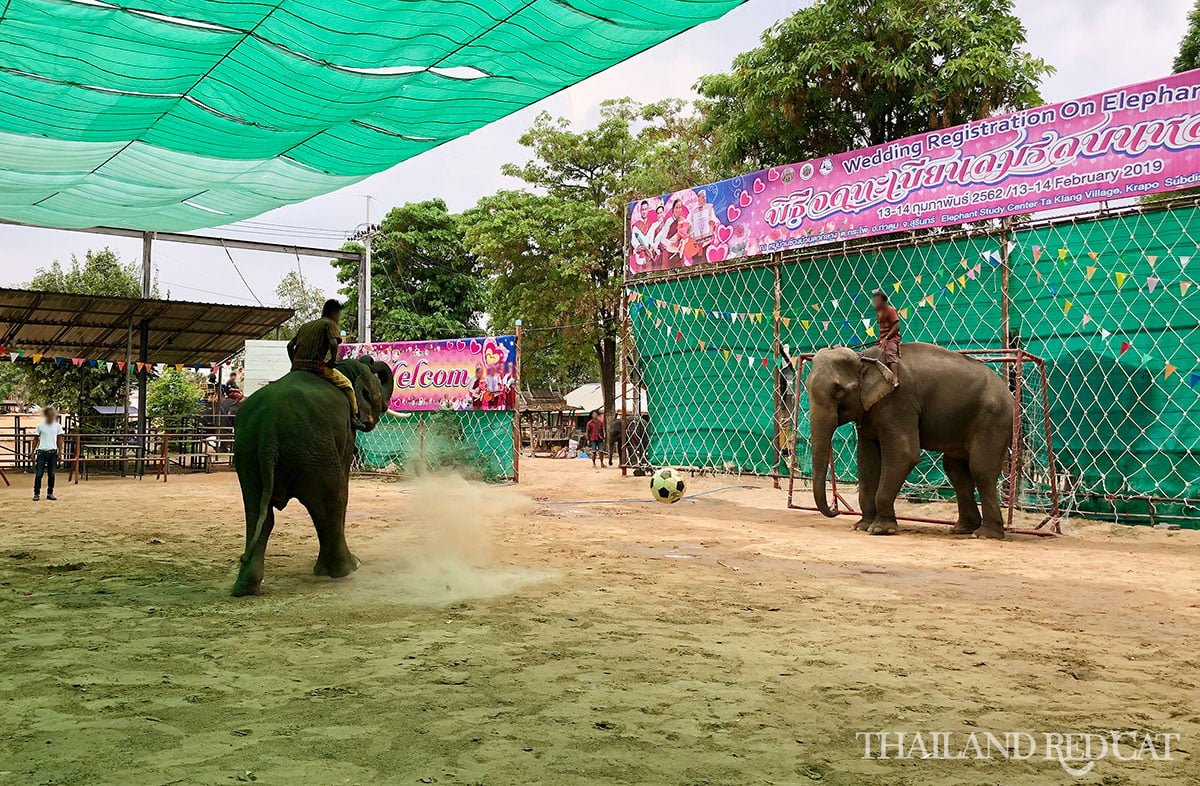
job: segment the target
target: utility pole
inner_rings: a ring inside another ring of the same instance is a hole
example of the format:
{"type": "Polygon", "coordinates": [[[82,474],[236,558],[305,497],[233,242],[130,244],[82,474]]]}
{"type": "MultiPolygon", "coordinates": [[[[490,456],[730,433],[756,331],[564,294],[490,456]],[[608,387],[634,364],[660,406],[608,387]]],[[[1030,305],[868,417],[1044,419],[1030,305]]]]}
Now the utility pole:
{"type": "Polygon", "coordinates": [[[366,195],[366,222],[358,226],[349,239],[363,242],[364,250],[360,259],[357,277],[358,301],[357,324],[358,343],[371,343],[372,339],[371,309],[372,295],[371,285],[372,245],[373,240],[380,232],[380,225],[371,223],[370,208],[371,196],[366,195]]]}

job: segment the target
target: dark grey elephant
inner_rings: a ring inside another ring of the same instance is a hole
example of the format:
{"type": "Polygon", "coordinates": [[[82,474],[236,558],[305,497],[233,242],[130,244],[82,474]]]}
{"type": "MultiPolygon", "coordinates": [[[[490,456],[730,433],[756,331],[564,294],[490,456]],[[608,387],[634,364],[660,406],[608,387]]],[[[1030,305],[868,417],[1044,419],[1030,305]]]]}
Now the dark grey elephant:
{"type": "MultiPolygon", "coordinates": [[[[263,576],[266,546],[274,525],[274,510],[282,510],[291,499],[297,499],[310,513],[320,544],[314,574],[342,577],[356,570],[359,561],[348,549],[344,532],[350,470],[354,453],[355,436],[350,424],[350,404],[342,391],[312,372],[293,371],[250,396],[240,407],[235,420],[234,461],[241,488],[246,520],[246,546],[232,594],[239,596],[258,593],[263,576]]],[[[336,367],[352,382],[357,398],[360,418],[369,432],[386,410],[394,382],[388,365],[364,358],[342,362],[336,367]]]]}
{"type": "Polygon", "coordinates": [[[1003,379],[981,362],[931,344],[904,343],[898,374],[902,386],[893,390],[891,372],[882,364],[880,350],[875,347],[860,354],[848,348],[823,349],[815,354],[805,383],[808,392],[815,496],[817,506],[826,517],[835,515],[828,506],[825,487],[834,430],[845,423],[856,423],[858,438],[859,499],[863,518],[854,527],[876,535],[896,533],[895,500],[905,480],[918,461],[922,449],[943,453],[943,467],[956,492],[958,507],[957,533],[973,533],[979,537],[1004,538],[1004,529],[996,486],[1013,436],[1014,400],[1003,379]],[[978,489],[983,515],[974,500],[978,489]]]}

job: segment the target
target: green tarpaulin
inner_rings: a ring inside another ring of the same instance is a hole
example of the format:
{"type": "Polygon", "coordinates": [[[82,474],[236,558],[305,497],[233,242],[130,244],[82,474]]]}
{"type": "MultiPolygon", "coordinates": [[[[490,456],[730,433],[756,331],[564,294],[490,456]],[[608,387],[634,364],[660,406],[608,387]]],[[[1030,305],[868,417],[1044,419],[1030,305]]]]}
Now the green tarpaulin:
{"type": "Polygon", "coordinates": [[[69,227],[104,225],[173,232],[223,224],[343,187],[535,102],[700,23],[720,16],[745,0],[403,0],[232,2],[228,0],[162,0],[147,10],[94,0],[5,0],[0,11],[0,218],[38,225],[69,227]]]}

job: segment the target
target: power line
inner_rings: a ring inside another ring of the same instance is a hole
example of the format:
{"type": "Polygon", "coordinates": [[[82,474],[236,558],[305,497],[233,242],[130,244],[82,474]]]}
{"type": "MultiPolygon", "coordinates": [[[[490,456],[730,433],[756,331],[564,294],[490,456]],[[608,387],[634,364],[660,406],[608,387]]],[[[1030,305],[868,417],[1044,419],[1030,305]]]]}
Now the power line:
{"type": "Polygon", "coordinates": [[[263,305],[262,301],[261,301],[250,286],[238,267],[229,250],[222,241],[221,245],[242,282],[248,291],[259,305],[263,305]]]}

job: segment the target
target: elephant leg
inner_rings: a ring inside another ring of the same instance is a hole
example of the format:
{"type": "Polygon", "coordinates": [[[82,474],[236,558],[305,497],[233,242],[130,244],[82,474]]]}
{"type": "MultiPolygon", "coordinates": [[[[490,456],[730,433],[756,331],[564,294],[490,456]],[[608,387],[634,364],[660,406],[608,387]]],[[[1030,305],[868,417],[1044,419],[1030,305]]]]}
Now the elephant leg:
{"type": "Polygon", "coordinates": [[[919,459],[920,448],[914,423],[911,433],[899,427],[894,428],[888,436],[880,435],[880,449],[882,458],[879,482],[875,497],[875,518],[867,533],[874,535],[893,535],[898,529],[895,512],[895,501],[904,483],[919,459]]]}
{"type": "Polygon", "coordinates": [[[861,519],[853,525],[855,530],[868,531],[876,517],[876,504],[875,499],[880,479],[881,463],[880,445],[878,441],[865,438],[860,434],[858,438],[857,461],[859,480],[859,501],[862,512],[861,519]]]}
{"type": "Polygon", "coordinates": [[[258,507],[259,501],[257,497],[251,502],[247,501],[246,506],[247,530],[247,550],[243,555],[239,572],[232,594],[239,597],[259,593],[265,570],[265,555],[268,541],[275,523],[273,508],[267,502],[267,508],[261,529],[257,534],[257,540],[253,540],[260,511],[258,507]]]}
{"type": "Polygon", "coordinates": [[[357,569],[359,561],[350,551],[345,539],[346,491],[344,486],[340,488],[324,488],[325,494],[319,492],[301,500],[309,512],[314,524],[320,545],[318,556],[313,568],[314,575],[338,578],[348,575],[357,569]]]}
{"type": "Polygon", "coordinates": [[[947,455],[943,455],[943,466],[946,474],[955,489],[958,507],[958,518],[956,526],[952,530],[952,534],[970,534],[979,529],[982,521],[978,507],[975,502],[975,484],[967,461],[947,455]]]}
{"type": "Polygon", "coordinates": [[[976,537],[983,538],[1001,539],[1005,537],[1004,521],[999,502],[998,483],[1009,440],[1006,434],[1002,442],[999,438],[992,440],[992,444],[981,444],[972,448],[970,455],[969,464],[974,483],[979,493],[982,512],[982,524],[974,533],[976,537]]]}

